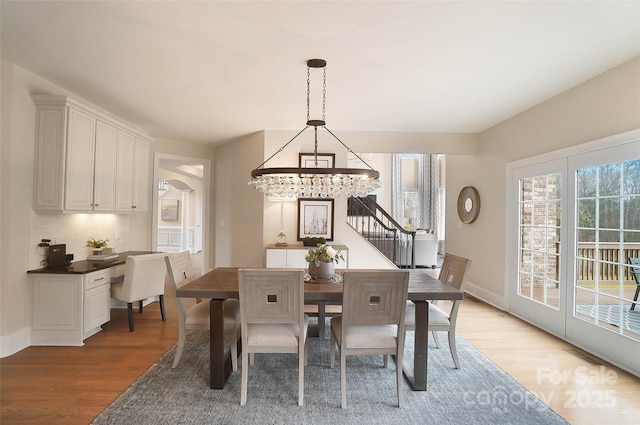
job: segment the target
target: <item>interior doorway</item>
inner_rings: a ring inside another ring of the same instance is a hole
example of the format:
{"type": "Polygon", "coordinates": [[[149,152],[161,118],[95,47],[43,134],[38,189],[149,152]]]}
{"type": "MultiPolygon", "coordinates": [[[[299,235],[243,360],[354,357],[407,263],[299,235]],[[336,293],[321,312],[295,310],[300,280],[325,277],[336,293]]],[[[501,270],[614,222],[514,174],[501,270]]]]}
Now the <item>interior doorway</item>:
{"type": "Polygon", "coordinates": [[[152,244],[155,251],[171,253],[189,251],[199,271],[203,272],[209,269],[209,239],[206,235],[208,231],[209,203],[209,191],[210,161],[205,159],[156,153],[154,163],[154,189],[153,203],[154,207],[152,244]]]}

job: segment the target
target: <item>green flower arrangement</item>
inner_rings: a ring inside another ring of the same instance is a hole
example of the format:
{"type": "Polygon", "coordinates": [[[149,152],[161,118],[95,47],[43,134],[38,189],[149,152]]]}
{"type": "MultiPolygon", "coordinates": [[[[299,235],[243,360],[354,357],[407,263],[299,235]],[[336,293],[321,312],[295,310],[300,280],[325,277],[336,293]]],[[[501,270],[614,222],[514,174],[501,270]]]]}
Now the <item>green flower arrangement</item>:
{"type": "Polygon", "coordinates": [[[305,260],[308,262],[313,262],[319,268],[321,262],[335,262],[336,264],[341,260],[345,260],[340,250],[336,250],[332,247],[326,244],[319,244],[317,248],[313,248],[308,250],[305,254],[305,260]]]}

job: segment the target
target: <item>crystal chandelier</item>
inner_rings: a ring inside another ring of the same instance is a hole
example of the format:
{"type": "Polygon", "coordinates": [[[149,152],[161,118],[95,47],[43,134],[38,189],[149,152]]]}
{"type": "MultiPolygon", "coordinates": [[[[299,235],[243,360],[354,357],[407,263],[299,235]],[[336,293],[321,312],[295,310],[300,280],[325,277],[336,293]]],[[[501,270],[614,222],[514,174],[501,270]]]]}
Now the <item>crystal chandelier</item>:
{"type": "Polygon", "coordinates": [[[354,152],[333,133],[326,127],[324,117],[326,93],[326,61],[322,59],[312,59],[307,61],[307,122],[305,127],[275,153],[251,172],[251,178],[249,185],[268,196],[283,197],[313,198],[358,197],[364,197],[380,187],[379,172],[370,167],[359,155],[354,152]],[[265,164],[284,149],[306,130],[313,127],[314,131],[314,162],[317,167],[284,167],[264,168],[265,164]],[[369,168],[318,168],[318,127],[323,128],[347,150],[369,168]],[[322,107],[323,115],[321,120],[310,119],[310,73],[311,69],[323,68],[323,86],[322,107]]]}

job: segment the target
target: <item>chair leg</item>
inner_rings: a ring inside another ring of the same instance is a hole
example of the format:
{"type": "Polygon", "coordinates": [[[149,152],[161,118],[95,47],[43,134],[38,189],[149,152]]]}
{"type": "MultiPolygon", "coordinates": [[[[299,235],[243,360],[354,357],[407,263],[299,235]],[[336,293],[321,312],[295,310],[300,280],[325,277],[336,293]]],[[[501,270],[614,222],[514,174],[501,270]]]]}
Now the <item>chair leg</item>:
{"type": "Polygon", "coordinates": [[[143,300],[140,300],[139,303],[139,313],[142,314],[143,312],[143,300]]]}
{"type": "Polygon", "coordinates": [[[184,327],[184,323],[180,323],[179,326],[179,337],[177,346],[176,351],[174,357],[174,361],[172,367],[173,368],[177,367],[182,355],[186,338],[186,330],[184,327]]]}
{"type": "Polygon", "coordinates": [[[383,355],[383,366],[384,368],[388,368],[388,357],[390,356],[386,355],[383,355]]]}
{"type": "Polygon", "coordinates": [[[255,361],[255,353],[250,353],[249,360],[249,365],[253,366],[255,361]]]}
{"type": "Polygon", "coordinates": [[[133,332],[134,331],[133,312],[133,303],[127,303],[128,313],[128,320],[129,324],[130,332],[133,332]]]}
{"type": "Polygon", "coordinates": [[[635,302],[633,302],[631,307],[630,310],[635,310],[636,302],[640,293],[640,285],[638,285],[633,300],[635,302]]]}
{"type": "Polygon", "coordinates": [[[341,365],[341,405],[342,409],[345,409],[347,405],[346,392],[346,357],[344,347],[341,347],[340,351],[341,365]]]}
{"type": "Polygon", "coordinates": [[[304,341],[302,342],[305,346],[302,351],[302,353],[300,349],[298,354],[299,360],[299,372],[298,405],[303,407],[304,393],[304,376],[305,360],[306,356],[305,355],[305,351],[306,345],[304,341]]]}
{"type": "Polygon", "coordinates": [[[163,321],[166,321],[166,314],[164,302],[164,295],[159,295],[159,301],[160,305],[161,315],[163,321]]]}
{"type": "Polygon", "coordinates": [[[402,408],[404,404],[403,399],[403,394],[402,390],[403,386],[403,371],[402,367],[404,346],[397,350],[396,359],[396,373],[397,385],[398,407],[402,408]]]}
{"type": "Polygon", "coordinates": [[[336,344],[335,337],[332,331],[330,333],[330,367],[334,369],[335,358],[335,354],[336,344]]]}
{"type": "Polygon", "coordinates": [[[232,369],[233,371],[237,371],[238,367],[238,342],[239,338],[238,337],[238,333],[236,328],[234,328],[230,339],[230,346],[232,365],[232,369]]]}
{"type": "Polygon", "coordinates": [[[460,366],[456,348],[455,335],[455,331],[449,331],[448,333],[449,345],[451,353],[454,363],[456,369],[460,369],[460,366]]]}
{"type": "Polygon", "coordinates": [[[241,398],[240,405],[243,406],[246,404],[247,398],[248,373],[249,364],[248,363],[249,359],[249,355],[244,348],[242,351],[242,360],[241,383],[241,398]]]}
{"type": "Polygon", "coordinates": [[[440,345],[439,339],[437,331],[432,331],[433,339],[434,337],[435,344],[438,349],[441,348],[440,345]]]}

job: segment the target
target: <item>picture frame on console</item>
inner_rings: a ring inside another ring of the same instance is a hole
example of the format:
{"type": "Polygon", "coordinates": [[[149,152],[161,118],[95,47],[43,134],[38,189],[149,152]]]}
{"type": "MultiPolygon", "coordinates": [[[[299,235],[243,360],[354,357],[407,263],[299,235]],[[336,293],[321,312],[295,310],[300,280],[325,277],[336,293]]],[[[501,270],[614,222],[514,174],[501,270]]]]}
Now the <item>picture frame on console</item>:
{"type": "Polygon", "coordinates": [[[329,241],[333,241],[334,199],[329,199],[298,198],[298,231],[297,240],[301,241],[308,237],[322,237],[329,241]]]}

